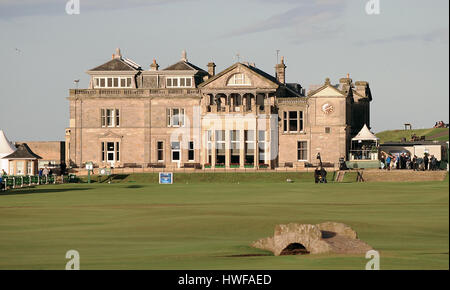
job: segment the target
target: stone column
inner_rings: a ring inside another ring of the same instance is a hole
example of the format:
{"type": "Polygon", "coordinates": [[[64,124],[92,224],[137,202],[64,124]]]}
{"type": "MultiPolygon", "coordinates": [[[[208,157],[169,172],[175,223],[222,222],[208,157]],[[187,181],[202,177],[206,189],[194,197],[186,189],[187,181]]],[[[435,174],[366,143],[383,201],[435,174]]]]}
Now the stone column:
{"type": "Polygon", "coordinates": [[[247,129],[243,126],[242,126],[239,131],[240,147],[239,145],[240,161],[240,168],[244,168],[245,162],[245,150],[244,152],[245,146],[245,141],[244,136],[245,138],[244,130],[247,129]]]}
{"type": "Polygon", "coordinates": [[[231,155],[230,148],[230,131],[225,127],[225,168],[230,168],[231,155]]]}
{"type": "Polygon", "coordinates": [[[215,130],[211,130],[211,163],[211,167],[214,168],[216,164],[216,145],[215,134],[215,130]]]}
{"type": "Polygon", "coordinates": [[[270,142],[271,138],[270,133],[270,119],[266,119],[265,121],[266,125],[265,136],[265,154],[264,161],[265,159],[265,164],[269,164],[267,165],[271,166],[271,146],[270,142]]]}
{"type": "Polygon", "coordinates": [[[256,112],[257,114],[256,105],[256,95],[253,97],[251,97],[251,110],[252,112],[256,112]]]}
{"type": "Polygon", "coordinates": [[[259,165],[259,150],[258,133],[258,128],[257,119],[256,119],[254,131],[254,168],[257,169],[259,165]]]}

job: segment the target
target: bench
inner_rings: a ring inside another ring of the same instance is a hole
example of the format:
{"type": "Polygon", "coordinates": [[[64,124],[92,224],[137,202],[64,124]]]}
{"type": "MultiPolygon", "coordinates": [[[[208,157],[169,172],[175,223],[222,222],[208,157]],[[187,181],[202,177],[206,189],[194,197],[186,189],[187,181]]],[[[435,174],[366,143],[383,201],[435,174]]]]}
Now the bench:
{"type": "Polygon", "coordinates": [[[147,166],[147,168],[164,168],[166,167],[164,163],[148,163],[147,166]]]}
{"type": "Polygon", "coordinates": [[[197,163],[184,163],[183,166],[183,168],[187,168],[202,169],[202,168],[201,164],[197,163]]]}

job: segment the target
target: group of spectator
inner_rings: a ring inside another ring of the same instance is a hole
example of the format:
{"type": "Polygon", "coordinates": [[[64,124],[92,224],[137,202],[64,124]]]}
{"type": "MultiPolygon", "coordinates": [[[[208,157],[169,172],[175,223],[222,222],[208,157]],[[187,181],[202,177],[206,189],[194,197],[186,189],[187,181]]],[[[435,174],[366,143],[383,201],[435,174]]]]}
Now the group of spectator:
{"type": "Polygon", "coordinates": [[[439,169],[438,162],[437,158],[433,155],[430,155],[427,153],[424,154],[423,158],[418,158],[415,154],[412,158],[409,153],[402,153],[398,155],[389,154],[385,152],[382,152],[381,157],[382,169],[388,170],[395,169],[408,169],[416,171],[423,171],[430,170],[434,171],[439,169]]]}
{"type": "Polygon", "coordinates": [[[446,124],[442,121],[437,121],[439,122],[436,122],[433,128],[447,128],[448,126],[448,124],[446,124]]]}

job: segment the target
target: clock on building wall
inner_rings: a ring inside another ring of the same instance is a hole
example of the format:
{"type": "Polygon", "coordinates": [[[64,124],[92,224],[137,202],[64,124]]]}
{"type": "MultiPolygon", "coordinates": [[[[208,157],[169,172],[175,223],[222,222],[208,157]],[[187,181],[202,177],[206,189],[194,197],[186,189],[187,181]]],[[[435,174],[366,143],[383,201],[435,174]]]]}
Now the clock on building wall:
{"type": "Polygon", "coordinates": [[[322,107],[322,111],[326,114],[329,114],[333,112],[334,111],[334,107],[330,104],[329,103],[325,103],[322,107]]]}

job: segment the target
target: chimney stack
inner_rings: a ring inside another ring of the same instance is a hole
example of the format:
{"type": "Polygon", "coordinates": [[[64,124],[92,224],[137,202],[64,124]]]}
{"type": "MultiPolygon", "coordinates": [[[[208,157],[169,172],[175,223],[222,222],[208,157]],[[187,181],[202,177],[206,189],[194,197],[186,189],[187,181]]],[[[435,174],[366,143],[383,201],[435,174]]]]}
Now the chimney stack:
{"type": "Polygon", "coordinates": [[[285,84],[285,73],[286,65],[284,63],[284,58],[282,55],[281,59],[281,63],[276,65],[275,70],[276,68],[276,77],[279,82],[283,84],[285,84]]]}
{"type": "Polygon", "coordinates": [[[150,70],[153,71],[158,71],[159,65],[157,63],[155,58],[154,57],[152,64],[150,66],[150,70]]]}
{"type": "Polygon", "coordinates": [[[186,50],[183,50],[182,53],[181,61],[187,62],[188,60],[187,59],[187,55],[186,50]]]}
{"type": "Polygon", "coordinates": [[[216,66],[214,62],[209,62],[207,65],[208,69],[208,73],[211,77],[215,75],[215,68],[216,66]]]}
{"type": "Polygon", "coordinates": [[[121,53],[120,48],[116,48],[115,54],[113,54],[113,59],[116,58],[122,58],[122,57],[121,53]]]}

